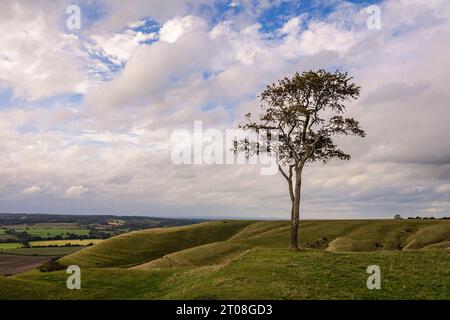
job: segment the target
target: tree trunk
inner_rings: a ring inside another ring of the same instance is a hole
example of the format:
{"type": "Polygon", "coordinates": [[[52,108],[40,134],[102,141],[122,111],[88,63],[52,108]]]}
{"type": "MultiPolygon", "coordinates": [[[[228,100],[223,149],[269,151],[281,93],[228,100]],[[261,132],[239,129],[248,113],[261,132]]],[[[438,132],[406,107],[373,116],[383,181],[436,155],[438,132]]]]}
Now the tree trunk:
{"type": "Polygon", "coordinates": [[[295,219],[295,199],[292,203],[291,212],[291,222],[290,241],[290,249],[293,250],[298,250],[298,225],[296,227],[294,223],[295,219]]]}
{"type": "Polygon", "coordinates": [[[300,211],[301,189],[301,169],[296,170],[296,174],[294,194],[294,200],[292,205],[291,214],[291,233],[290,250],[299,250],[298,238],[299,216],[300,211]]]}

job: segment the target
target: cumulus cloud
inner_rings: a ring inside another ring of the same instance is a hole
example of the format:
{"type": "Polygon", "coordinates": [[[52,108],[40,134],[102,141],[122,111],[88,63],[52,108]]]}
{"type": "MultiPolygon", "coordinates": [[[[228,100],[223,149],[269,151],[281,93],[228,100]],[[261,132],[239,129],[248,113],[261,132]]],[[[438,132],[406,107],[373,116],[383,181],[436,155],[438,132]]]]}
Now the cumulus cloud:
{"type": "Polygon", "coordinates": [[[55,27],[54,19],[43,19],[43,13],[24,1],[17,6],[2,4],[0,26],[9,32],[0,41],[0,86],[10,87],[27,100],[20,105],[0,109],[0,147],[4,151],[0,161],[0,204],[3,211],[58,211],[78,213],[91,212],[131,214],[276,217],[288,217],[289,203],[284,181],[278,176],[259,176],[259,167],[246,165],[175,166],[170,160],[172,130],[181,128],[192,130],[194,120],[203,120],[204,128],[233,129],[247,111],[257,112],[259,105],[257,96],[267,84],[297,71],[322,68],[348,70],[362,89],[362,97],[347,110],[361,122],[367,133],[365,140],[339,139],[339,144],[354,156],[350,162],[332,162],[325,166],[316,163],[305,170],[302,218],[318,218],[390,217],[397,213],[404,215],[449,215],[450,145],[448,119],[450,48],[449,1],[387,1],[381,2],[382,26],[380,30],[367,30],[365,8],[357,4],[339,3],[323,16],[310,16],[301,11],[290,13],[279,26],[268,31],[257,18],[260,13],[279,4],[271,1],[236,1],[240,10],[236,14],[228,13],[218,21],[210,18],[214,11],[188,1],[159,2],[136,1],[134,6],[121,6],[115,1],[103,1],[108,14],[78,35],[70,35],[55,27]],[[33,100],[54,96],[61,92],[82,93],[82,100],[74,103],[35,104],[33,100]],[[120,65],[109,78],[86,82],[91,71],[108,70],[110,63],[120,65]],[[19,20],[30,15],[27,21],[37,27],[26,38],[19,20]],[[145,31],[142,21],[151,17],[160,24],[159,30],[145,31]]]}
{"type": "Polygon", "coordinates": [[[121,33],[98,35],[95,34],[90,37],[94,43],[90,48],[93,52],[97,51],[100,55],[106,55],[110,60],[119,65],[127,62],[133,53],[135,48],[139,46],[143,42],[150,40],[156,40],[158,34],[154,33],[147,34],[129,29],[121,33]]]}
{"type": "Polygon", "coordinates": [[[194,32],[206,28],[206,24],[204,20],[194,16],[185,16],[185,17],[173,19],[165,22],[161,28],[159,34],[160,40],[170,43],[174,42],[184,34],[188,32],[194,32]]]}
{"type": "Polygon", "coordinates": [[[29,187],[23,190],[23,193],[26,194],[35,194],[41,192],[41,188],[38,186],[32,186],[30,187],[29,187]]]}
{"type": "MultiPolygon", "coordinates": [[[[15,96],[24,97],[34,100],[60,93],[71,92],[82,92],[84,88],[84,83],[87,79],[82,69],[80,58],[82,54],[78,46],[78,38],[74,35],[68,34],[58,29],[56,17],[51,12],[49,3],[34,7],[30,2],[17,2],[13,3],[1,2],[0,7],[3,16],[0,20],[0,27],[2,34],[0,41],[0,80],[4,81],[3,88],[8,87],[13,88],[15,96]]],[[[55,1],[56,10],[65,8],[55,1]]]]}
{"type": "Polygon", "coordinates": [[[81,196],[89,191],[89,189],[83,186],[70,186],[65,192],[65,196],[69,198],[76,198],[81,196]]]}

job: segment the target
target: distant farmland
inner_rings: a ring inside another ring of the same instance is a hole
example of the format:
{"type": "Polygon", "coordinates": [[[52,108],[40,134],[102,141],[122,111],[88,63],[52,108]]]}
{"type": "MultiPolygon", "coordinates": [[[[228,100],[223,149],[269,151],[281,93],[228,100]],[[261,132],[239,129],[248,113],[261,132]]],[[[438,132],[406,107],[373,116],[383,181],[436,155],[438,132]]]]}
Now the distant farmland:
{"type": "MultiPolygon", "coordinates": [[[[2,253],[10,255],[33,256],[58,256],[58,257],[73,253],[77,251],[82,249],[82,247],[70,247],[64,246],[66,247],[51,247],[29,248],[23,248],[6,250],[2,253]]],[[[0,256],[1,260],[5,256],[0,256]]]]}
{"type": "Polygon", "coordinates": [[[85,239],[81,240],[75,239],[71,239],[67,240],[58,240],[38,241],[33,241],[29,244],[33,247],[62,246],[72,245],[77,246],[86,246],[91,244],[95,244],[100,242],[103,240],[97,239],[85,239]]]}
{"type": "MultiPolygon", "coordinates": [[[[18,232],[26,232],[30,235],[44,238],[47,237],[54,237],[60,235],[64,237],[69,234],[82,235],[86,236],[89,234],[89,230],[85,228],[79,228],[76,224],[64,223],[38,223],[40,224],[28,225],[14,225],[6,227],[8,229],[13,229],[18,232]]],[[[6,232],[2,229],[4,234],[6,232]]]]}
{"type": "Polygon", "coordinates": [[[37,267],[41,265],[47,261],[51,259],[47,257],[31,256],[27,256],[5,255],[0,255],[0,275],[11,275],[19,273],[24,272],[37,267]]]}
{"type": "Polygon", "coordinates": [[[22,246],[22,244],[20,243],[0,243],[0,253],[3,250],[7,250],[21,248],[22,246]]]}

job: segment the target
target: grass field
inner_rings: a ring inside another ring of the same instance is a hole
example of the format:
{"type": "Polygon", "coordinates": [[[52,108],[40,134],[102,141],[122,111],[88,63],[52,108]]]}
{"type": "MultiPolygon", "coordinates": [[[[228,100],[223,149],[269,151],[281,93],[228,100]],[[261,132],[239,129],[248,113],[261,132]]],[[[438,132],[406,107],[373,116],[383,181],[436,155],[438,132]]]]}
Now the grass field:
{"type": "Polygon", "coordinates": [[[45,247],[41,248],[23,248],[3,250],[2,253],[6,254],[15,255],[28,256],[32,255],[43,256],[62,256],[73,253],[77,251],[82,249],[82,247],[45,247]]]}
{"type": "MultiPolygon", "coordinates": [[[[152,266],[161,264],[168,265],[202,264],[203,262],[196,263],[191,260],[197,256],[204,260],[215,259],[209,255],[215,255],[217,260],[226,259],[227,255],[233,256],[251,248],[287,248],[289,243],[289,223],[285,221],[256,222],[252,221],[219,221],[174,228],[160,228],[134,232],[114,237],[95,246],[78,252],[74,255],[64,257],[60,262],[66,265],[77,264],[83,267],[110,267],[140,265],[139,268],[145,268],[145,261],[152,266]],[[159,261],[162,256],[169,261],[159,261]]],[[[306,221],[301,224],[299,232],[300,242],[303,248],[325,250],[335,252],[365,252],[395,250],[429,250],[441,246],[440,249],[446,249],[446,240],[450,239],[450,221],[414,220],[341,220],[337,221],[306,221]]]]}
{"type": "Polygon", "coordinates": [[[142,270],[135,270],[114,268],[82,270],[82,290],[66,290],[67,274],[63,271],[44,273],[37,271],[0,279],[0,299],[450,299],[450,259],[445,255],[434,252],[393,252],[371,253],[334,253],[312,250],[293,253],[285,249],[252,249],[242,256],[221,267],[212,267],[142,270]],[[381,290],[367,290],[366,285],[367,276],[366,267],[372,264],[378,264],[382,271],[381,290]]]}
{"type": "Polygon", "coordinates": [[[91,243],[95,244],[103,240],[95,239],[88,239],[86,240],[66,240],[44,241],[31,242],[30,245],[35,246],[42,246],[37,248],[36,247],[28,248],[22,248],[22,244],[18,243],[0,243],[0,253],[14,255],[21,255],[28,256],[32,255],[43,256],[63,256],[79,251],[83,247],[74,247],[64,246],[67,244],[85,246],[91,243]],[[50,245],[53,247],[44,247],[50,245]],[[52,246],[57,245],[57,248],[52,246]]]}
{"type": "MultiPolygon", "coordinates": [[[[4,234],[0,234],[0,239],[16,239],[18,238],[14,235],[3,233],[4,234]]],[[[13,242],[12,240],[11,242],[13,242]]]]}
{"type": "Polygon", "coordinates": [[[15,242],[19,239],[15,236],[10,234],[6,234],[5,229],[0,228],[0,240],[5,241],[3,240],[7,240],[9,242],[15,242]]]}
{"type": "Polygon", "coordinates": [[[82,267],[103,267],[130,266],[149,261],[159,258],[166,254],[212,242],[221,241],[225,241],[244,228],[253,222],[245,221],[224,222],[221,221],[217,222],[210,222],[187,226],[167,228],[158,228],[132,232],[114,237],[82,250],[72,255],[61,258],[61,263],[65,265],[76,264],[82,267]]]}
{"type": "Polygon", "coordinates": [[[31,247],[42,246],[56,246],[75,245],[86,246],[90,244],[94,244],[98,243],[102,241],[101,239],[86,239],[82,240],[74,239],[76,240],[71,239],[73,240],[56,240],[40,241],[36,241],[30,242],[31,247]]]}
{"type": "Polygon", "coordinates": [[[0,279],[0,299],[28,299],[450,299],[450,221],[436,220],[344,220],[338,221],[303,221],[299,233],[302,245],[301,252],[292,252],[287,249],[289,238],[289,224],[284,221],[217,221],[182,227],[154,229],[130,233],[112,238],[59,259],[63,265],[76,264],[82,267],[82,290],[66,290],[67,274],[63,271],[45,273],[34,271],[0,279]],[[367,267],[374,264],[381,267],[381,290],[367,290],[367,267]]]}
{"type": "Polygon", "coordinates": [[[68,234],[85,235],[90,234],[88,229],[78,227],[76,224],[70,223],[38,223],[40,224],[28,225],[18,225],[8,226],[8,228],[16,230],[18,232],[22,232],[26,231],[29,235],[34,236],[38,236],[43,238],[48,237],[52,237],[60,235],[64,237],[68,234]]]}
{"type": "Polygon", "coordinates": [[[21,243],[0,243],[0,251],[5,250],[15,249],[23,247],[21,243]]]}

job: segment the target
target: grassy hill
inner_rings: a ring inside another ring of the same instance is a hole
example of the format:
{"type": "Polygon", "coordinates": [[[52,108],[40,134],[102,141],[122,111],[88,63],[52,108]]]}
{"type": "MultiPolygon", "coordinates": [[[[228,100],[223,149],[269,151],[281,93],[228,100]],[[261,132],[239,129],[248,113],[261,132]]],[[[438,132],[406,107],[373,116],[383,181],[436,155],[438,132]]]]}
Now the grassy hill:
{"type": "MultiPolygon", "coordinates": [[[[168,228],[159,228],[133,232],[117,236],[91,247],[79,251],[60,260],[63,265],[77,264],[81,267],[125,267],[149,262],[152,267],[160,264],[165,265],[179,265],[199,264],[191,261],[196,255],[202,259],[214,261],[224,261],[228,255],[232,256],[251,248],[287,248],[289,241],[289,223],[285,221],[216,221],[187,226],[168,228]],[[207,257],[209,253],[218,257],[207,257]],[[158,259],[167,261],[154,261],[158,259]]],[[[450,221],[441,220],[324,220],[322,221],[305,221],[301,223],[299,233],[300,243],[303,248],[320,249],[337,252],[354,251],[364,252],[373,251],[447,248],[450,237],[450,221]]]]}
{"type": "MultiPolygon", "coordinates": [[[[450,221],[374,220],[348,220],[346,221],[305,221],[300,227],[299,236],[302,247],[306,249],[321,249],[333,252],[364,252],[419,249],[424,250],[449,248],[450,232],[450,221]]],[[[289,233],[289,223],[284,221],[264,221],[251,223],[226,241],[212,243],[183,250],[168,254],[158,259],[133,267],[139,270],[174,267],[192,267],[218,265],[222,265],[251,249],[258,248],[278,248],[283,249],[288,247],[289,233]]]]}
{"type": "Polygon", "coordinates": [[[45,273],[36,271],[0,279],[0,299],[24,298],[29,299],[215,299],[381,299],[450,299],[450,221],[440,220],[344,220],[340,221],[302,221],[299,233],[302,249],[299,253],[287,250],[289,239],[289,223],[285,221],[217,221],[182,227],[153,229],[131,233],[115,237],[60,259],[62,265],[76,264],[82,267],[82,290],[77,291],[67,290],[65,286],[67,275],[64,270],[45,273]],[[367,276],[366,269],[371,264],[379,265],[382,273],[382,290],[367,290],[366,285],[367,276]]]}
{"type": "Polygon", "coordinates": [[[60,260],[60,264],[67,265],[75,264],[81,267],[123,267],[145,262],[159,258],[166,254],[207,243],[226,240],[234,235],[246,226],[252,223],[251,221],[215,221],[186,226],[165,228],[158,228],[132,232],[114,237],[100,243],[64,257],[60,260]]]}

